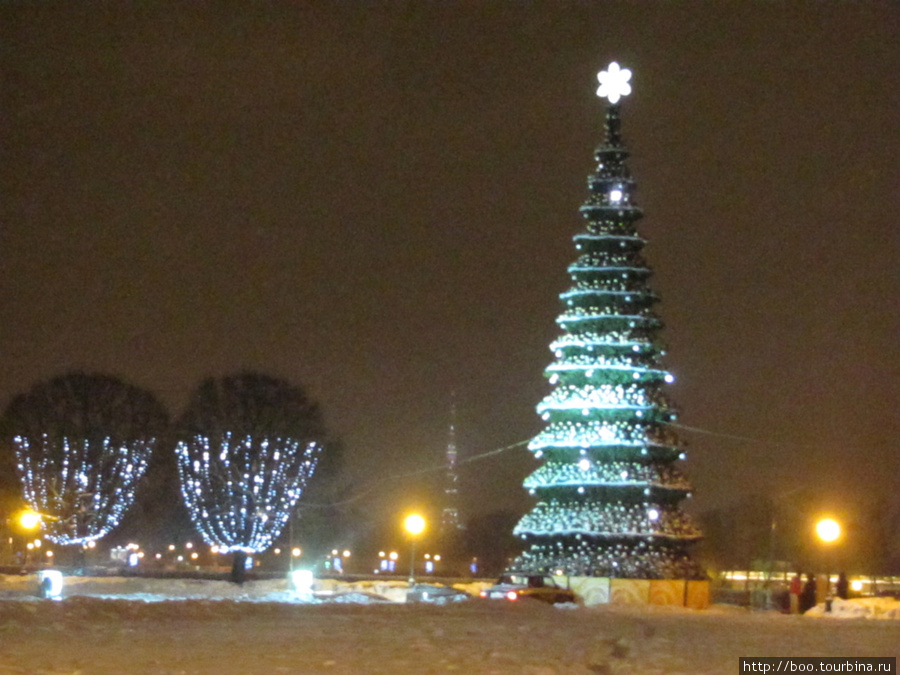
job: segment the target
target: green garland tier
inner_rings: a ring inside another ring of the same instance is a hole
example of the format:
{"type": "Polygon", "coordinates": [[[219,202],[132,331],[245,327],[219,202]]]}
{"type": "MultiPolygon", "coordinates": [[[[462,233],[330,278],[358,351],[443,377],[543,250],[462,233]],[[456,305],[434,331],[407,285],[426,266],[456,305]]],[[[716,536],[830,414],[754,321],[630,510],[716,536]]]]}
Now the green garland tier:
{"type": "Polygon", "coordinates": [[[703,575],[688,553],[690,546],[702,535],[679,505],[692,489],[677,463],[685,459],[684,445],[671,426],[678,414],[663,391],[674,379],[661,365],[665,350],[659,338],[663,325],[653,309],[660,299],[647,285],[652,273],[641,253],[646,243],[635,226],[642,215],[633,198],[635,184],[626,165],[628,154],[621,141],[619,105],[611,104],[606,111],[606,142],[595,150],[596,170],[588,178],[590,197],[581,208],[587,228],[574,236],[577,259],[567,268],[573,285],[560,296],[564,309],[557,319],[562,334],[549,346],[556,359],[544,371],[553,389],[536,408],[546,426],[529,444],[529,450],[543,463],[523,484],[538,502],[513,530],[528,546],[512,565],[512,569],[538,573],[637,578],[697,578],[703,575]]]}

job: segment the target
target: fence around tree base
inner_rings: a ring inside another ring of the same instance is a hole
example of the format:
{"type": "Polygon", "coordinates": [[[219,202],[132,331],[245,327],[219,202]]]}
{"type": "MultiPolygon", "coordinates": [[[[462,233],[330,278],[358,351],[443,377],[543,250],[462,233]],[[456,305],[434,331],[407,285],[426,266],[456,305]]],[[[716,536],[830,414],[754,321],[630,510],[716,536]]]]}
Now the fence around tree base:
{"type": "Polygon", "coordinates": [[[604,604],[623,605],[656,605],[679,606],[694,609],[706,609],[710,603],[710,582],[689,580],[658,580],[591,577],[568,577],[568,585],[578,596],[585,606],[591,606],[604,604]]]}

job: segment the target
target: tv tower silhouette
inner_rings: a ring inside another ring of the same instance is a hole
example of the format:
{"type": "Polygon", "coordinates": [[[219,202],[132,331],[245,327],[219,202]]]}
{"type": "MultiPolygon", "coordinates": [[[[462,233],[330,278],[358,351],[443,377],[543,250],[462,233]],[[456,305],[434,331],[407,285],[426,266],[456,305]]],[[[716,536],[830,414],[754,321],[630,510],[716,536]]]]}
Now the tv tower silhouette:
{"type": "Polygon", "coordinates": [[[456,405],[454,400],[451,404],[451,410],[448,440],[445,456],[446,460],[446,466],[444,482],[444,503],[441,515],[441,533],[446,534],[463,528],[460,520],[458,506],[458,482],[457,465],[458,457],[455,428],[456,420],[456,405]]]}

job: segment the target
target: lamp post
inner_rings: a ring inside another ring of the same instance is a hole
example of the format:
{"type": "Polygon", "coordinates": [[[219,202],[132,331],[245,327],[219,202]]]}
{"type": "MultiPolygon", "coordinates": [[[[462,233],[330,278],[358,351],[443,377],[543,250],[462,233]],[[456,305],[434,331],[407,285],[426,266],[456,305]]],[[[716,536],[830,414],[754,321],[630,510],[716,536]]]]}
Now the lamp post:
{"type": "MultiPolygon", "coordinates": [[[[789,519],[785,516],[783,505],[791,503],[787,500],[797,493],[805,489],[805,487],[797,487],[771,497],[771,511],[768,549],[768,567],[765,584],[768,589],[774,573],[776,556],[779,546],[783,549],[787,541],[781,533],[784,523],[789,519]]],[[[794,504],[790,512],[799,511],[794,504]]],[[[795,561],[787,560],[791,565],[795,561]]]]}
{"type": "MultiPolygon", "coordinates": [[[[839,540],[842,534],[842,529],[840,524],[835,520],[831,518],[822,518],[816,523],[815,527],[816,535],[826,546],[830,546],[839,540]]],[[[830,567],[831,557],[826,554],[825,558],[826,575],[824,592],[826,603],[826,611],[831,612],[831,594],[830,567]]]]}
{"type": "Polygon", "coordinates": [[[409,585],[412,586],[415,580],[415,547],[416,537],[422,533],[425,529],[426,523],[425,519],[419,514],[412,514],[407,516],[404,522],[404,528],[410,536],[411,546],[409,585]]]}

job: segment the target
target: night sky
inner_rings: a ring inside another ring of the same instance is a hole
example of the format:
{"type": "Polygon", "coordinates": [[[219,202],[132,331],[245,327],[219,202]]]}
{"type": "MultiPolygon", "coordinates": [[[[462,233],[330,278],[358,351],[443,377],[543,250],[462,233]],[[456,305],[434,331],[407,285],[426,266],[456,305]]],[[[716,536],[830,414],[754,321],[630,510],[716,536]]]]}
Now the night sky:
{"type": "MultiPolygon", "coordinates": [[[[550,389],[543,376],[567,278],[594,148],[602,140],[603,102],[596,98],[596,72],[614,60],[633,70],[633,93],[623,103],[623,130],[644,216],[641,226],[669,349],[665,364],[679,379],[669,390],[686,430],[696,512],[758,494],[778,497],[800,485],[830,492],[836,505],[886,496],[900,502],[899,188],[900,8],[891,2],[468,2],[78,3],[5,1],[0,6],[0,407],[36,382],[75,369],[118,375],[157,394],[176,416],[200,378],[251,369],[302,384],[320,403],[331,430],[345,442],[349,491],[367,490],[368,508],[386,513],[413,504],[416,479],[383,480],[441,462],[455,393],[461,459],[529,439],[542,427],[533,408],[550,389]]],[[[529,507],[521,479],[537,465],[522,447],[462,467],[463,515],[529,507]]]]}

